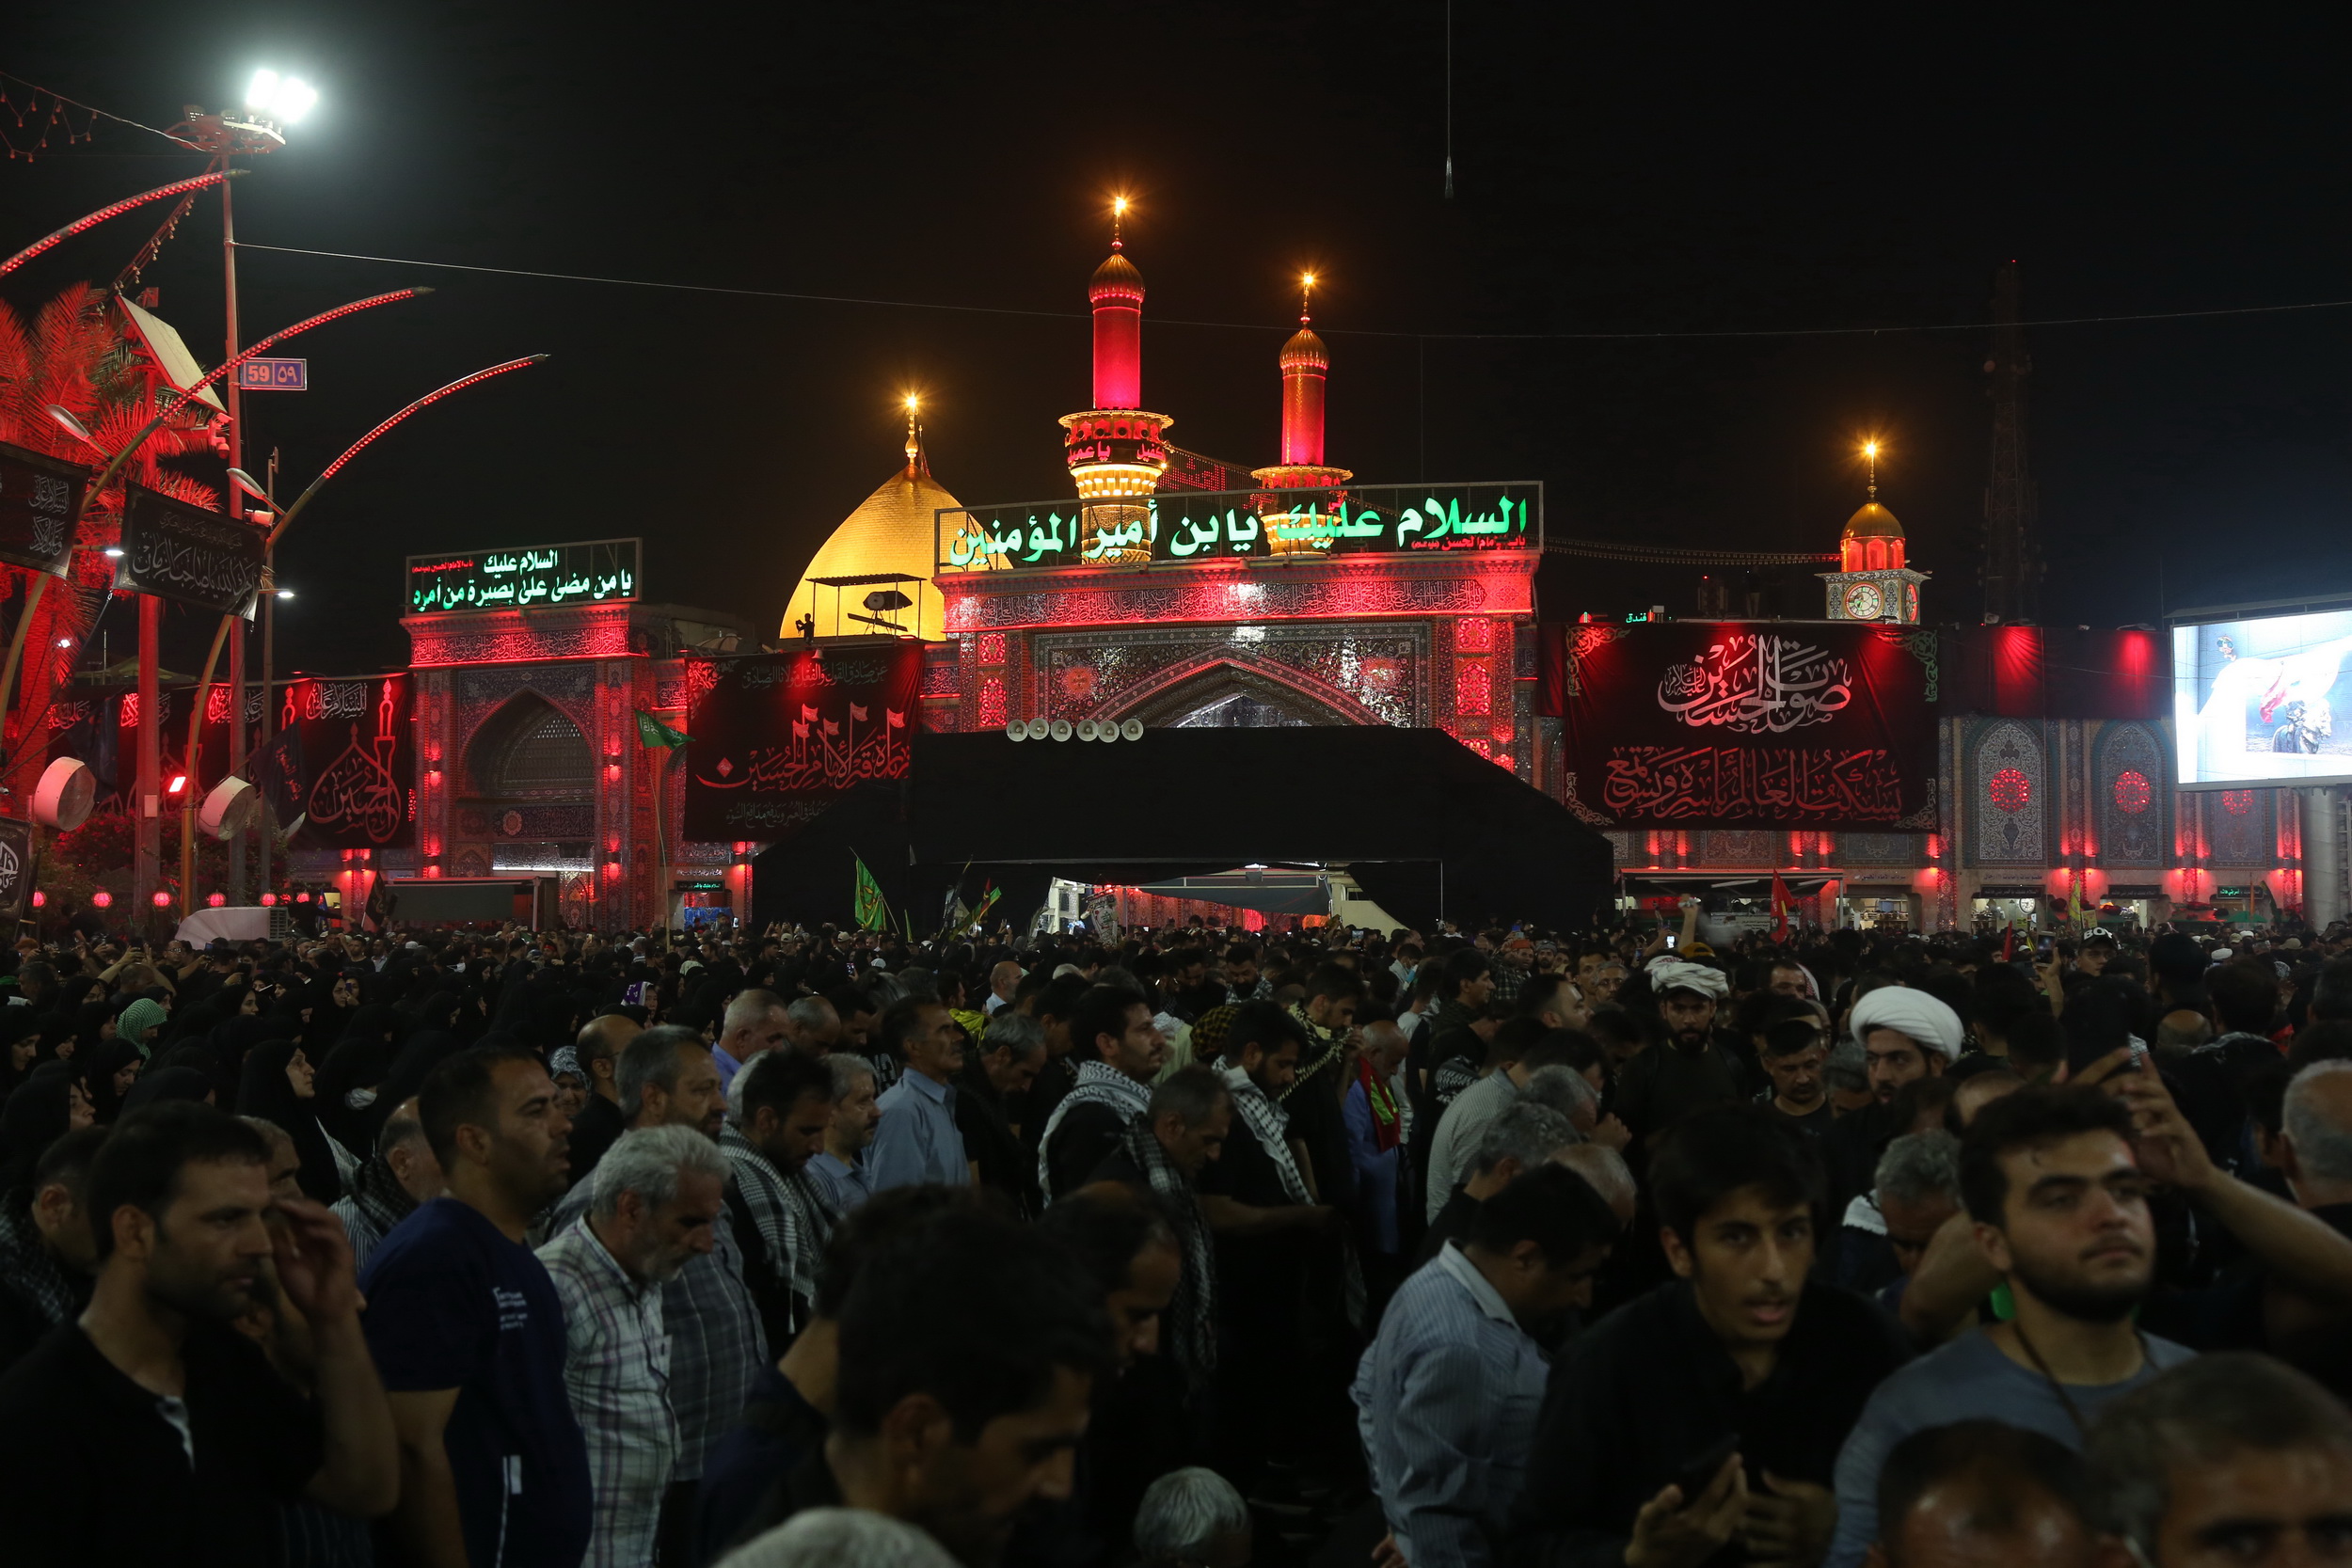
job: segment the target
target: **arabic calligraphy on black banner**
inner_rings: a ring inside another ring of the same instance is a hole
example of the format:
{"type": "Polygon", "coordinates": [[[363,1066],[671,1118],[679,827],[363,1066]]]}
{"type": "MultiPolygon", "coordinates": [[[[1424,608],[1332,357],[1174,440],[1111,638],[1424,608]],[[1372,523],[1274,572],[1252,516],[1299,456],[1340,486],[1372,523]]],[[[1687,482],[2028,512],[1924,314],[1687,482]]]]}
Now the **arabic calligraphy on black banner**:
{"type": "Polygon", "coordinates": [[[1851,701],[1851,675],[1846,661],[1795,639],[1777,635],[1731,633],[1690,663],[1671,666],[1658,683],[1659,706],[1692,727],[1720,726],[1740,734],[1774,734],[1828,721],[1851,701]]]}
{"type": "Polygon", "coordinates": [[[404,674],[359,681],[300,680],[288,685],[279,700],[278,729],[300,736],[298,747],[287,749],[301,768],[299,807],[305,816],[300,841],[311,847],[363,848],[406,847],[415,841],[414,755],[409,676],[404,674]]]}
{"type": "Polygon", "coordinates": [[[1616,749],[1608,761],[1601,792],[1604,808],[1620,816],[1665,821],[1716,821],[1753,816],[1777,823],[1839,820],[1890,824],[1904,816],[1903,778],[1884,750],[1843,751],[1792,747],[1635,746],[1616,749]]]}
{"type": "Polygon", "coordinates": [[[717,661],[696,667],[689,678],[694,692],[688,713],[686,836],[702,842],[770,838],[807,818],[807,802],[839,793],[861,783],[902,777],[908,768],[923,655],[918,644],[891,642],[876,648],[808,650],[717,661]]]}
{"type": "Polygon", "coordinates": [[[59,577],[69,574],[83,495],[90,473],[87,467],[0,442],[0,561],[59,577]]]}
{"type": "Polygon", "coordinates": [[[1683,827],[1873,829],[1932,826],[1935,711],[1926,693],[1927,667],[1906,631],[1863,626],[1659,623],[1619,627],[1575,626],[1565,645],[1572,668],[1563,712],[1571,809],[1597,826],[1671,824],[1683,827]]]}
{"type": "Polygon", "coordinates": [[[128,497],[121,531],[122,555],[117,562],[116,587],[171,600],[220,614],[249,614],[255,603],[265,561],[265,531],[133,483],[126,486],[128,497]]]}

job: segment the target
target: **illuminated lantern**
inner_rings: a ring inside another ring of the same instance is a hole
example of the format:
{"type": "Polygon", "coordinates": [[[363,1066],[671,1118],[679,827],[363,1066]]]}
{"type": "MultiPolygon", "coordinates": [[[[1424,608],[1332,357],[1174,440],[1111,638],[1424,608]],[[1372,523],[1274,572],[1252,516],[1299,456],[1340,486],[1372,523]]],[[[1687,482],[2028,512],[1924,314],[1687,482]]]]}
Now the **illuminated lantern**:
{"type": "Polygon", "coordinates": [[[168,908],[172,902],[172,895],[167,890],[158,889],[152,895],[152,904],[159,909],[168,908]]]}
{"type": "Polygon", "coordinates": [[[113,900],[110,893],[105,890],[102,889],[93,893],[91,901],[94,908],[105,909],[110,907],[113,900]]]}
{"type": "Polygon", "coordinates": [[[295,901],[299,903],[307,903],[310,901],[311,895],[307,890],[294,895],[295,901]]]}
{"type": "Polygon", "coordinates": [[[209,907],[218,908],[225,906],[227,901],[224,894],[216,892],[208,895],[207,902],[209,907]]]}
{"type": "Polygon", "coordinates": [[[265,893],[261,895],[260,902],[263,908],[274,908],[278,902],[278,895],[273,893],[265,893]]]}
{"type": "Polygon", "coordinates": [[[39,908],[44,907],[46,902],[45,893],[40,890],[35,890],[31,895],[31,903],[33,907],[39,908]]]}

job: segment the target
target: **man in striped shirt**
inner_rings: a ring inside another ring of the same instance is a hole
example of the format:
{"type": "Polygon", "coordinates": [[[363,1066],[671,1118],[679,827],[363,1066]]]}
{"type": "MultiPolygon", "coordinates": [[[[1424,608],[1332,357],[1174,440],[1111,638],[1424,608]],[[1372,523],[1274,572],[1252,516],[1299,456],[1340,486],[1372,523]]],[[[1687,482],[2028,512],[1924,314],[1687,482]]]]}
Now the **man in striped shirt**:
{"type": "Polygon", "coordinates": [[[586,1439],[593,1497],[592,1532],[583,1568],[641,1568],[654,1560],[661,1512],[679,1452],[678,1426],[669,1398],[670,1338],[664,1322],[662,1287],[693,1259],[710,1253],[729,1166],[717,1147],[691,1127],[666,1126],[631,1130],[616,1142],[596,1167],[590,1209],[537,1251],[563,1302],[566,1339],[564,1380],[567,1396],[586,1439]]]}

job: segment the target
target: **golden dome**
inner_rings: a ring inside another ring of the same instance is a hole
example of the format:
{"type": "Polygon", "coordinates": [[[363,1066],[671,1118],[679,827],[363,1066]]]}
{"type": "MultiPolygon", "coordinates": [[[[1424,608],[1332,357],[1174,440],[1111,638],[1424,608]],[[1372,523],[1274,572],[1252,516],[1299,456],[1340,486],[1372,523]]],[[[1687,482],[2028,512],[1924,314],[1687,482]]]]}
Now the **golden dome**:
{"type": "Polygon", "coordinates": [[[1114,250],[1096,269],[1089,281],[1089,300],[1125,294],[1141,299],[1145,286],[1139,272],[1119,250],[1114,250]]]}
{"type": "MultiPolygon", "coordinates": [[[[837,526],[808,564],[790,597],[779,634],[788,641],[801,636],[795,624],[803,615],[814,612],[818,636],[852,635],[880,630],[849,617],[867,613],[863,601],[871,594],[889,591],[889,584],[836,589],[815,584],[812,578],[898,574],[922,579],[919,584],[897,584],[919,608],[921,636],[931,641],[943,636],[944,604],[933,579],[934,510],[961,503],[932,478],[917,448],[906,466],[891,476],[837,526]]],[[[911,634],[917,628],[916,610],[901,610],[896,618],[911,634]]]]}
{"type": "Polygon", "coordinates": [[[1299,366],[1310,366],[1316,369],[1328,370],[1329,357],[1324,341],[1309,327],[1303,326],[1286,341],[1279,356],[1279,363],[1284,369],[1299,366]]]}
{"type": "Polygon", "coordinates": [[[1905,537],[1902,526],[1891,512],[1873,500],[1865,504],[1848,518],[1841,534],[1841,540],[1876,538],[1901,539],[1905,537]]]}

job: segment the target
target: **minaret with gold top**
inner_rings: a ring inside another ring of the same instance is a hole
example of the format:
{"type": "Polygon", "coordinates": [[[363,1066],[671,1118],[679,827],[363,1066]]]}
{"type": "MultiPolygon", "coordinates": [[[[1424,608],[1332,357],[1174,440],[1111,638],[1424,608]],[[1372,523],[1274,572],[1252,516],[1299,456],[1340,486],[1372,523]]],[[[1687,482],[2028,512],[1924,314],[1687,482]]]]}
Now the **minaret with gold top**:
{"type": "Polygon", "coordinates": [[[1114,230],[1110,254],[1091,277],[1093,408],[1062,417],[1066,459],[1084,507],[1082,542],[1093,562],[1149,561],[1152,515],[1140,498],[1150,497],[1168,465],[1163,432],[1174,421],[1167,416],[1141,410],[1140,332],[1144,285],[1138,270],[1123,254],[1123,216],[1129,202],[1122,196],[1113,202],[1114,230]],[[1114,542],[1102,545],[1106,531],[1114,542]]]}
{"type": "Polygon", "coordinates": [[[1279,356],[1283,387],[1279,462],[1274,467],[1253,470],[1253,478],[1271,488],[1332,487],[1352,478],[1351,470],[1325,466],[1326,390],[1330,360],[1327,346],[1311,328],[1310,308],[1315,276],[1310,272],[1301,277],[1302,298],[1299,329],[1285,343],[1279,356]]]}
{"type": "Polygon", "coordinates": [[[1930,576],[1908,567],[1905,559],[1906,542],[1903,528],[1892,513],[1876,500],[1875,467],[1880,444],[1871,439],[1861,450],[1869,466],[1866,504],[1848,518],[1840,536],[1840,571],[1819,574],[1827,587],[1827,619],[1916,625],[1920,617],[1919,587],[1930,576]]]}

